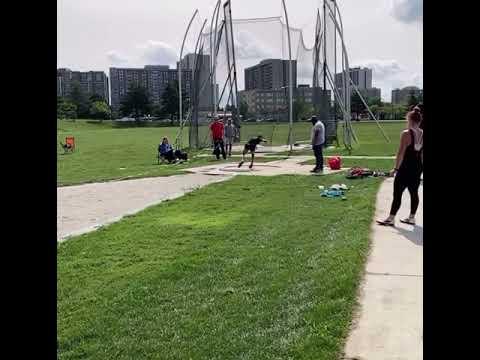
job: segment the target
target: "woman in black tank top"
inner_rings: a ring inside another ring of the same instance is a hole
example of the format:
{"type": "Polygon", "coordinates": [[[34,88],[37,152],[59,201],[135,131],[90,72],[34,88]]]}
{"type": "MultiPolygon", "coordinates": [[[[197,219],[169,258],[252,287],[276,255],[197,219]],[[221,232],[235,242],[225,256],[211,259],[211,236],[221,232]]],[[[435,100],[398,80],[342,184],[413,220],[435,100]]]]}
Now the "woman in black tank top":
{"type": "Polygon", "coordinates": [[[421,175],[423,171],[423,131],[419,126],[422,121],[422,117],[418,109],[407,113],[408,129],[402,132],[400,144],[396,159],[396,166],[392,173],[395,177],[394,184],[394,194],[390,214],[384,221],[377,221],[379,225],[390,226],[394,226],[395,222],[395,217],[401,205],[401,200],[403,192],[408,188],[411,198],[411,209],[409,217],[400,221],[411,225],[415,225],[415,216],[419,202],[418,189],[421,182],[421,175]]]}

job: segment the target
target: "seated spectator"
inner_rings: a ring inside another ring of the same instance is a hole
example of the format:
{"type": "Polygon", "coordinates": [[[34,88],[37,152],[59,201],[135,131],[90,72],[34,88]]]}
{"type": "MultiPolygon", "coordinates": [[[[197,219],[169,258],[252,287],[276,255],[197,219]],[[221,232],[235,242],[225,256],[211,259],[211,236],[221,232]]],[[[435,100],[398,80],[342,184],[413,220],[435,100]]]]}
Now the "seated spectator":
{"type": "Polygon", "coordinates": [[[167,160],[169,164],[170,163],[175,162],[175,155],[172,146],[170,145],[167,137],[164,137],[161,144],[160,143],[158,151],[159,149],[160,156],[167,160]]]}

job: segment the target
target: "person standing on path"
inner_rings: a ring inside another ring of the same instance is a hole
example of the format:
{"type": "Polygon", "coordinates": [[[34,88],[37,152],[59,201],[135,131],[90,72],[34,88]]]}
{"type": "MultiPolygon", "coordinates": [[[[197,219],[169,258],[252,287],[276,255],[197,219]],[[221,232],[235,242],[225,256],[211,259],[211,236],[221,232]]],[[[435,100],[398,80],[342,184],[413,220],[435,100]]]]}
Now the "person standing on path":
{"type": "Polygon", "coordinates": [[[408,128],[402,132],[401,136],[400,145],[396,159],[396,165],[390,174],[395,175],[393,199],[389,216],[383,221],[377,221],[378,225],[389,226],[395,226],[395,217],[401,205],[401,201],[404,190],[408,188],[411,198],[411,209],[409,217],[400,221],[407,224],[415,225],[415,216],[419,203],[419,198],[418,191],[421,181],[421,175],[423,171],[423,130],[419,128],[422,121],[422,117],[419,109],[415,109],[407,114],[408,128]]]}
{"type": "Polygon", "coordinates": [[[323,123],[319,119],[318,121],[316,116],[312,116],[311,120],[312,126],[311,141],[312,147],[316,160],[316,164],[315,168],[310,171],[313,173],[323,174],[323,167],[324,163],[323,156],[323,148],[325,141],[325,128],[323,123]]]}
{"type": "Polygon", "coordinates": [[[215,119],[215,120],[210,126],[211,133],[214,146],[214,153],[218,161],[220,158],[220,150],[222,155],[223,159],[226,159],[226,155],[225,150],[223,136],[224,138],[224,126],[223,122],[219,119],[215,119]]]}
{"type": "Polygon", "coordinates": [[[224,133],[226,147],[226,151],[229,157],[233,156],[232,155],[232,147],[234,140],[235,136],[235,132],[236,130],[233,124],[232,125],[232,120],[229,118],[227,121],[227,125],[225,126],[224,133]]]}

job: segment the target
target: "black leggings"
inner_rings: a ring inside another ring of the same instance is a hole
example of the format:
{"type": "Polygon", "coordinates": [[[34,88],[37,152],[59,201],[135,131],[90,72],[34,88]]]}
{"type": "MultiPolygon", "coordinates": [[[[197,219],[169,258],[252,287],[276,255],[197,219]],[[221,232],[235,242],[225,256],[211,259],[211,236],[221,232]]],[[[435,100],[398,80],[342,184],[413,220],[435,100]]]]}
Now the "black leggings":
{"type": "Polygon", "coordinates": [[[175,156],[173,150],[170,150],[167,152],[160,155],[163,156],[169,163],[173,161],[174,159],[175,161],[175,156]]]}
{"type": "Polygon", "coordinates": [[[419,203],[419,198],[418,191],[421,181],[420,176],[410,177],[406,177],[399,174],[395,177],[394,184],[394,190],[393,199],[391,207],[390,215],[395,216],[400,208],[402,196],[405,189],[408,189],[411,199],[411,209],[410,214],[415,216],[419,203]]]}
{"type": "Polygon", "coordinates": [[[223,159],[226,159],[226,154],[223,140],[221,139],[216,139],[218,140],[214,140],[214,153],[218,161],[219,158],[220,160],[220,152],[222,155],[223,159]]]}

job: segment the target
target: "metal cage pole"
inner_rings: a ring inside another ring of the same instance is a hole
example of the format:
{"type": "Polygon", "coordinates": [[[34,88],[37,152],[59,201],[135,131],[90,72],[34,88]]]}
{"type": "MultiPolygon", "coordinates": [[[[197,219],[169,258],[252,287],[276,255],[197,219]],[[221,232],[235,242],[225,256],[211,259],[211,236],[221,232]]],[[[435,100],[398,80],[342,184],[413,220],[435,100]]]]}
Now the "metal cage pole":
{"type": "Polygon", "coordinates": [[[285,4],[285,0],[282,1],[285,17],[287,28],[288,45],[289,51],[289,139],[290,151],[294,150],[293,149],[293,82],[292,63],[291,40],[290,30],[287,10],[285,4]]]}
{"type": "Polygon", "coordinates": [[[212,112],[212,117],[216,118],[217,114],[216,99],[217,95],[216,88],[216,50],[218,22],[220,12],[221,0],[218,0],[212,18],[210,40],[211,65],[212,81],[213,85],[212,86],[212,103],[213,107],[212,112]],[[215,18],[215,25],[213,28],[213,22],[215,18]],[[213,34],[213,44],[212,41],[212,32],[213,34]]]}
{"type": "MultiPolygon", "coordinates": [[[[177,68],[178,74],[178,80],[179,102],[179,120],[181,124],[183,121],[183,106],[182,85],[182,60],[184,47],[187,36],[194,19],[197,15],[199,11],[196,9],[188,25],[182,42],[180,54],[179,59],[178,70],[177,68]]],[[[180,140],[181,138],[181,133],[180,135],[180,140]]]]}

